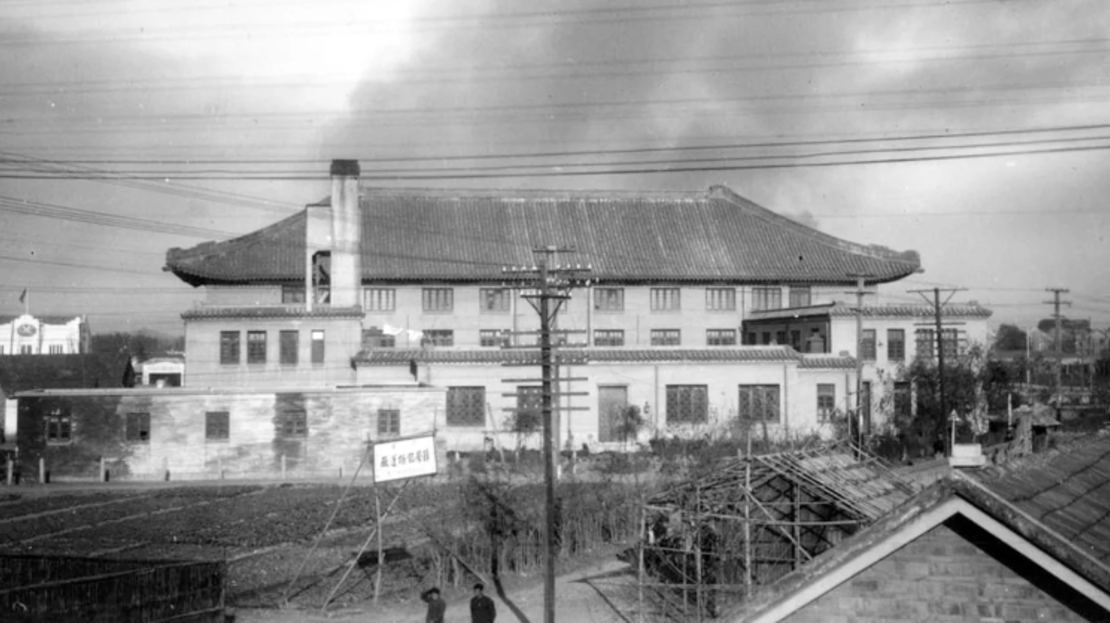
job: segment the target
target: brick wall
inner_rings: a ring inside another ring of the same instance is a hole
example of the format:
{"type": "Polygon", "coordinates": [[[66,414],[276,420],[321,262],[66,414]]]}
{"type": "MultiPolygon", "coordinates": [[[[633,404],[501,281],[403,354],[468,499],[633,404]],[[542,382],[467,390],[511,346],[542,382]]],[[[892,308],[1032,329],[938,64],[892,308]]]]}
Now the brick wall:
{"type": "MultiPolygon", "coordinates": [[[[945,524],[932,530],[836,588],[784,620],[793,623],[867,623],[895,620],[948,622],[967,621],[991,621],[1011,623],[1088,620],[1038,586],[1042,584],[1033,574],[1031,580],[1021,576],[975,543],[945,524]]],[[[1033,568],[1031,562],[1021,568],[1033,568]]],[[[964,534],[968,530],[955,526],[964,534]]],[[[1074,604],[1074,599],[1063,599],[1074,604]]]]}

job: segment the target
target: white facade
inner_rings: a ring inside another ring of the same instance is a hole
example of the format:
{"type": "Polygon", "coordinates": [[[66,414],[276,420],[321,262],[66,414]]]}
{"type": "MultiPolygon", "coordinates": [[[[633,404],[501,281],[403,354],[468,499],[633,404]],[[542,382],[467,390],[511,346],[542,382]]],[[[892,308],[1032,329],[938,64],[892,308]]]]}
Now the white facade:
{"type": "Polygon", "coordinates": [[[0,318],[0,355],[38,354],[77,354],[83,352],[83,343],[86,330],[84,318],[79,316],[67,320],[63,318],[40,318],[27,314],[18,316],[0,318]]]}

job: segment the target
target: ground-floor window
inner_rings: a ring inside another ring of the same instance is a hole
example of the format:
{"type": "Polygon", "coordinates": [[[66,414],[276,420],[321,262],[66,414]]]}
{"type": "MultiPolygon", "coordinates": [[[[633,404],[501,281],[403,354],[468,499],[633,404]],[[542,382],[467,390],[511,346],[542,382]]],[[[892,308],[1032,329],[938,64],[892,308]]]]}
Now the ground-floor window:
{"type": "Polygon", "coordinates": [[[480,427],[485,425],[485,413],[486,403],[484,387],[449,387],[447,395],[446,418],[448,426],[467,426],[480,427]]]}
{"type": "Polygon", "coordinates": [[[229,439],[229,412],[225,411],[211,411],[205,413],[205,434],[206,440],[213,441],[225,441],[229,439]]]}
{"type": "Polygon", "coordinates": [[[128,413],[126,416],[126,437],[127,441],[138,442],[149,442],[151,429],[149,413],[128,413]]]}
{"type": "Polygon", "coordinates": [[[819,422],[828,422],[832,420],[836,407],[836,388],[835,384],[817,384],[817,413],[819,422]]]}
{"type": "Polygon", "coordinates": [[[377,431],[379,435],[396,435],[400,434],[400,413],[399,409],[379,409],[377,412],[377,431]]]}
{"type": "Polygon", "coordinates": [[[46,438],[48,443],[66,443],[72,441],[72,427],[70,414],[64,408],[59,407],[51,409],[46,415],[45,420],[46,438]]]}
{"type": "Polygon", "coordinates": [[[739,385],[738,415],[739,419],[777,423],[781,421],[780,398],[780,385],[739,385]]]}
{"type": "Polygon", "coordinates": [[[685,423],[705,423],[708,419],[707,385],[666,385],[666,419],[668,424],[685,423]]]}

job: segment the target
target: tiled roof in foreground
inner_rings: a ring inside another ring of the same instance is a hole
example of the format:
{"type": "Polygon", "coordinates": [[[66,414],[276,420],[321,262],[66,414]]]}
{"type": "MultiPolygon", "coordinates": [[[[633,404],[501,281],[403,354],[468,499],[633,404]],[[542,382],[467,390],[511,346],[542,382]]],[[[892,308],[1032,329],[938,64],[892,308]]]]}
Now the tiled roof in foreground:
{"type": "MultiPolygon", "coordinates": [[[[561,349],[555,359],[565,364],[586,361],[597,364],[612,363],[629,363],[680,362],[693,363],[802,361],[804,357],[788,346],[754,347],[700,349],[561,349]]],[[[377,366],[407,365],[411,362],[445,364],[472,364],[539,363],[539,350],[456,349],[364,349],[354,359],[355,365],[377,366]]]]}
{"type": "MultiPolygon", "coordinates": [[[[743,198],[721,185],[702,192],[457,191],[362,189],[363,282],[412,283],[429,281],[502,282],[502,267],[533,264],[533,248],[554,245],[577,249],[567,261],[592,267],[591,278],[600,283],[775,283],[854,284],[853,273],[874,275],[872,283],[892,282],[919,270],[920,260],[916,251],[896,252],[881,246],[856,244],[828,235],[784,217],[743,198]]],[[[305,276],[305,211],[240,238],[168,250],[165,268],[192,285],[297,282],[305,276]]]]}

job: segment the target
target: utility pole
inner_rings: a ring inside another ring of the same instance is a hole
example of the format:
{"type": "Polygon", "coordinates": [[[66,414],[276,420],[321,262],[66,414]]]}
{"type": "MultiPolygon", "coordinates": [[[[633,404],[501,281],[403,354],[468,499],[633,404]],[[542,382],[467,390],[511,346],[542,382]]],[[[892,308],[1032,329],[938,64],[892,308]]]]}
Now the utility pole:
{"type": "MultiPolygon", "coordinates": [[[[855,386],[856,402],[856,417],[857,433],[855,441],[861,448],[863,447],[864,425],[863,417],[864,399],[862,391],[863,383],[862,379],[863,363],[862,351],[863,345],[862,323],[863,307],[863,296],[875,293],[865,290],[866,278],[873,275],[855,273],[848,275],[857,279],[856,290],[846,292],[846,294],[853,294],[857,297],[855,310],[856,316],[856,382],[855,386]]],[[[870,391],[866,399],[870,402],[870,391]]]]}
{"type": "Polygon", "coordinates": [[[945,381],[945,371],[943,330],[944,324],[964,324],[962,323],[944,323],[942,319],[943,308],[957,291],[965,291],[967,288],[933,288],[929,290],[909,290],[909,292],[918,293],[932,306],[934,315],[934,328],[936,336],[937,367],[938,375],[938,403],[941,419],[951,430],[951,434],[945,435],[946,456],[951,456],[955,425],[947,410],[947,397],[945,381]],[[940,297],[942,291],[949,292],[948,296],[942,304],[940,297]],[[931,292],[934,298],[930,301],[926,294],[931,292]]]}
{"type": "Polygon", "coordinates": [[[1070,290],[1063,288],[1046,288],[1045,291],[1053,293],[1054,297],[1053,301],[1044,301],[1044,304],[1049,304],[1054,306],[1055,333],[1054,348],[1056,355],[1055,382],[1055,405],[1058,416],[1060,407],[1062,406],[1062,345],[1062,316],[1060,313],[1060,308],[1061,304],[1071,305],[1071,301],[1061,301],[1060,296],[1064,293],[1068,293],[1070,290]]]}
{"type": "MultiPolygon", "coordinates": [[[[525,297],[539,314],[539,356],[541,368],[540,390],[545,486],[545,521],[544,530],[545,548],[544,623],[555,623],[555,564],[558,552],[555,523],[558,510],[555,493],[556,457],[554,436],[557,432],[555,421],[555,398],[572,394],[572,392],[553,391],[558,363],[570,363],[566,360],[555,356],[556,347],[552,342],[553,327],[558,313],[565,302],[571,298],[570,289],[589,282],[580,275],[590,271],[590,267],[553,265],[552,261],[560,253],[574,251],[551,246],[534,249],[536,264],[531,267],[509,267],[502,270],[507,275],[514,275],[525,297]]],[[[506,381],[527,381],[533,379],[506,379],[506,381]]],[[[564,377],[563,381],[579,380],[564,377]]]]}

